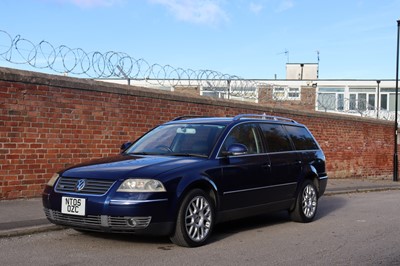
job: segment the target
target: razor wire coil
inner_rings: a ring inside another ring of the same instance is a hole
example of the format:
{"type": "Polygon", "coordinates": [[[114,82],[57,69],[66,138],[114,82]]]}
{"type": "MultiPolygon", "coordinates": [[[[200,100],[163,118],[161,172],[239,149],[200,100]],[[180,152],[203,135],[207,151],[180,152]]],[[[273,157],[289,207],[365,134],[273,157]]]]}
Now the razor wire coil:
{"type": "MultiPolygon", "coordinates": [[[[37,69],[47,69],[59,74],[73,75],[77,77],[86,77],[96,79],[104,79],[113,78],[143,81],[153,86],[170,87],[180,86],[185,87],[200,87],[205,91],[222,98],[232,99],[237,98],[253,100],[262,100],[262,96],[258,94],[259,83],[254,80],[244,79],[238,76],[207,69],[203,70],[186,69],[174,67],[170,65],[151,64],[142,58],[137,59],[123,52],[110,51],[106,52],[93,51],[87,52],[80,48],[71,48],[65,45],[54,46],[50,42],[43,40],[36,44],[20,35],[12,36],[7,32],[0,29],[0,58],[10,63],[30,66],[37,69]]],[[[358,115],[365,117],[375,117],[388,120],[393,120],[394,111],[380,110],[366,102],[359,101],[356,103],[344,98],[343,105],[338,107],[335,99],[316,97],[317,111],[344,113],[358,115]]],[[[273,96],[274,105],[282,107],[285,101],[291,100],[286,96],[282,97],[273,96]]],[[[297,106],[310,104],[313,99],[305,99],[303,94],[301,102],[297,106]]]]}
{"type": "Polygon", "coordinates": [[[207,80],[206,86],[211,90],[222,86],[227,87],[227,82],[229,81],[233,93],[244,94],[248,94],[248,88],[252,88],[256,87],[255,81],[250,80],[246,80],[234,75],[225,74],[218,71],[210,70],[198,70],[178,68],[169,65],[151,64],[142,58],[137,59],[123,52],[117,52],[113,51],[103,52],[96,51],[92,52],[87,52],[80,48],[71,48],[65,45],[54,46],[50,42],[43,40],[36,44],[20,35],[12,36],[4,30],[0,30],[0,58],[14,64],[25,64],[37,69],[48,69],[60,74],[65,74],[77,76],[83,76],[96,79],[115,78],[124,78],[134,80],[142,80],[154,85],[167,87],[182,86],[200,86],[205,84],[204,81],[207,80]]]}

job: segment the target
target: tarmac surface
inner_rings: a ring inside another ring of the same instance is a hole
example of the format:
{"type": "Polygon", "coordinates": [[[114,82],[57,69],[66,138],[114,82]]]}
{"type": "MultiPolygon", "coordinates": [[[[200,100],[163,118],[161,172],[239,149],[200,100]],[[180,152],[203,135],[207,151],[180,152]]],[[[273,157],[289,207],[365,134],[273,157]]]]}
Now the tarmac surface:
{"type": "MultiPolygon", "coordinates": [[[[54,230],[62,230],[64,227],[52,224],[47,220],[43,210],[41,198],[34,198],[30,199],[4,200],[0,201],[0,238],[11,237],[16,236],[25,235],[54,230]]],[[[391,180],[380,180],[358,179],[329,179],[326,191],[324,195],[325,196],[348,193],[354,193],[380,191],[393,190],[400,190],[400,182],[395,182],[391,180]]]]}

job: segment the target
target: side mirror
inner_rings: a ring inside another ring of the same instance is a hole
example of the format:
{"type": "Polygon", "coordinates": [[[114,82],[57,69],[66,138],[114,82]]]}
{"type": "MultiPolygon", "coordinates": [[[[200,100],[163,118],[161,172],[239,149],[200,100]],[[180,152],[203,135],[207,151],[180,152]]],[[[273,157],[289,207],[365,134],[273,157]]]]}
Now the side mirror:
{"type": "Polygon", "coordinates": [[[128,147],[132,145],[132,142],[126,142],[122,144],[120,148],[120,151],[121,153],[125,151],[128,147]]]}
{"type": "Polygon", "coordinates": [[[248,153],[248,150],[246,146],[242,144],[236,143],[232,144],[228,147],[228,150],[222,153],[225,156],[235,156],[244,155],[248,153]]]}

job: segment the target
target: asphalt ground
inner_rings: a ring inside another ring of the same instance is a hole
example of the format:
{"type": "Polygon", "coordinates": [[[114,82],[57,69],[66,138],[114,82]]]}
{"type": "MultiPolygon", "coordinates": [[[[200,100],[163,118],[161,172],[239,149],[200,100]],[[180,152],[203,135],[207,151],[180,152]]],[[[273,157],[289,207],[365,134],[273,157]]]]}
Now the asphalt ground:
{"type": "MultiPolygon", "coordinates": [[[[4,200],[0,201],[0,238],[31,234],[54,230],[62,230],[64,227],[52,224],[47,220],[43,210],[41,197],[28,199],[4,200]]],[[[400,182],[395,182],[391,180],[350,179],[329,179],[327,188],[324,196],[348,193],[360,193],[377,191],[396,190],[400,190],[400,182]]]]}

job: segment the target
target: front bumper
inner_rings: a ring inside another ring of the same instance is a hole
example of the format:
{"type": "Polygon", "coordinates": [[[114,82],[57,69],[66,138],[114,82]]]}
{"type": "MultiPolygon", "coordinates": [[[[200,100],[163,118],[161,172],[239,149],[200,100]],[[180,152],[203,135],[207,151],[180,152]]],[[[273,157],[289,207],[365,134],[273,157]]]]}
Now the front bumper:
{"type": "Polygon", "coordinates": [[[325,192],[327,185],[328,180],[328,176],[321,176],[323,177],[319,177],[318,181],[319,185],[318,194],[320,198],[325,192]]]}
{"type": "Polygon", "coordinates": [[[174,215],[167,197],[155,198],[151,198],[135,197],[139,195],[122,194],[116,195],[104,195],[98,196],[69,193],[57,193],[50,187],[47,187],[42,195],[43,206],[45,214],[48,220],[53,223],[81,230],[117,233],[125,233],[155,235],[170,235],[174,227],[174,215]],[[85,198],[86,202],[85,215],[74,215],[62,213],[61,206],[62,196],[81,198],[85,198]]]}
{"type": "Polygon", "coordinates": [[[49,221],[55,224],[61,225],[81,230],[101,232],[118,233],[144,234],[149,235],[169,235],[174,227],[174,223],[168,222],[151,223],[152,216],[143,217],[121,216],[96,215],[78,216],[64,214],[58,211],[44,208],[45,215],[49,221]]]}

